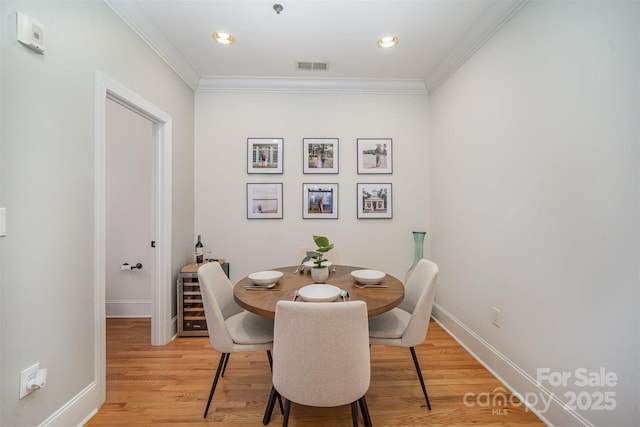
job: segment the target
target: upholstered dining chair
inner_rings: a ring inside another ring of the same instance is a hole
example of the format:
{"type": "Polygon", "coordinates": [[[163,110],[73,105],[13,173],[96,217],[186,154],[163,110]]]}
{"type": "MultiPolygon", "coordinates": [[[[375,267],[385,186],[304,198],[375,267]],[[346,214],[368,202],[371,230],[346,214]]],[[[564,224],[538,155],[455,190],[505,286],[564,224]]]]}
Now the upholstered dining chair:
{"type": "Polygon", "coordinates": [[[198,275],[209,336],[212,347],[222,353],[220,358],[204,413],[204,417],[206,418],[220,376],[224,374],[231,353],[236,352],[259,351],[267,351],[270,368],[272,364],[271,350],[273,345],[273,320],[258,316],[243,309],[234,301],[233,292],[233,286],[220,266],[218,262],[210,262],[199,268],[198,275]]]}
{"type": "Polygon", "coordinates": [[[350,404],[353,425],[358,426],[358,403],[366,426],[371,425],[365,397],[370,383],[370,362],[367,311],[365,301],[341,302],[305,302],[279,301],[276,306],[273,355],[273,384],[263,421],[265,425],[269,423],[276,398],[281,395],[285,400],[283,426],[287,426],[292,402],[303,405],[318,407],[333,407],[350,404]]]}
{"type": "Polygon", "coordinates": [[[438,271],[438,265],[429,260],[421,259],[418,263],[405,284],[405,298],[399,306],[387,312],[369,319],[369,326],[370,344],[377,344],[404,347],[409,347],[428,408],[431,411],[429,399],[419,363],[414,347],[425,340],[427,333],[435,294],[438,271]]]}

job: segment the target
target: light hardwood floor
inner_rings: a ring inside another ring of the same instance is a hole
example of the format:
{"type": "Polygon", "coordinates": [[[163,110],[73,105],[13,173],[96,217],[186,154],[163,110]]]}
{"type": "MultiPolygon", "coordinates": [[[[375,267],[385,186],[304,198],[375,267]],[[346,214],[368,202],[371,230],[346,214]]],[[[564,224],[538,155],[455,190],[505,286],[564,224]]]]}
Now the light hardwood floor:
{"type": "MultiPolygon", "coordinates": [[[[132,426],[145,424],[168,427],[218,425],[241,426],[262,426],[262,419],[271,384],[266,352],[232,354],[224,377],[219,381],[207,419],[202,416],[220,354],[211,348],[208,337],[180,337],[165,346],[155,347],[150,345],[150,323],[148,319],[107,319],[107,396],[105,403],[87,425],[92,427],[120,425],[132,426]]],[[[503,394],[511,396],[497,379],[488,372],[436,323],[432,321],[426,342],[416,347],[433,410],[427,410],[409,350],[376,345],[371,348],[372,372],[370,388],[366,396],[373,426],[467,425],[480,426],[545,426],[542,422],[522,405],[510,404],[500,406],[501,399],[493,406],[484,404],[503,394]],[[463,399],[466,393],[482,394],[481,405],[473,398],[463,399]]],[[[349,406],[333,408],[310,408],[292,404],[290,426],[351,426],[349,406]]],[[[276,405],[270,425],[282,425],[282,416],[276,405]]]]}

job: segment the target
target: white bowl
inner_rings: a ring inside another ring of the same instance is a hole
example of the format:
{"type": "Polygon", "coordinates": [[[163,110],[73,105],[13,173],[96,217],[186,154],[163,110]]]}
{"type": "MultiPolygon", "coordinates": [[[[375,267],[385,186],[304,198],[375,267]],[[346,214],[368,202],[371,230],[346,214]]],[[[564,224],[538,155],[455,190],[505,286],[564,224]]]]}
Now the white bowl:
{"type": "Polygon", "coordinates": [[[386,274],[380,271],[374,270],[362,269],[364,270],[356,270],[351,272],[351,276],[359,283],[367,285],[374,285],[380,283],[386,274]]]}
{"type": "Polygon", "coordinates": [[[324,284],[313,284],[302,287],[298,290],[298,294],[304,301],[313,302],[317,302],[332,301],[336,299],[340,294],[341,290],[337,287],[332,285],[324,284]]]}
{"type": "MultiPolygon", "coordinates": [[[[316,266],[315,262],[310,260],[303,263],[303,265],[307,268],[311,268],[316,266]]],[[[325,267],[329,267],[333,264],[329,261],[323,261],[321,265],[321,266],[325,267]]]]}
{"type": "Polygon", "coordinates": [[[283,273],[279,271],[259,271],[261,272],[256,272],[249,275],[248,277],[255,285],[264,286],[273,284],[277,282],[283,275],[283,273]]]}

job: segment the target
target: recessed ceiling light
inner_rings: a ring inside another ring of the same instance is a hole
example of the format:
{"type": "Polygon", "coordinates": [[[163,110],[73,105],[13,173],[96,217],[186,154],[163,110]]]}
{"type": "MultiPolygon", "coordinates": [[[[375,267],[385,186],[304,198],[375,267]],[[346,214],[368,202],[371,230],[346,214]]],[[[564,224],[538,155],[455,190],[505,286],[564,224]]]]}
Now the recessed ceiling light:
{"type": "Polygon", "coordinates": [[[222,32],[215,32],[212,36],[215,41],[221,44],[223,44],[228,45],[233,43],[234,41],[234,37],[229,34],[222,32]]]}
{"type": "Polygon", "coordinates": [[[395,46],[398,42],[398,41],[397,37],[393,36],[387,36],[380,38],[377,42],[378,46],[382,48],[387,48],[395,46]]]}

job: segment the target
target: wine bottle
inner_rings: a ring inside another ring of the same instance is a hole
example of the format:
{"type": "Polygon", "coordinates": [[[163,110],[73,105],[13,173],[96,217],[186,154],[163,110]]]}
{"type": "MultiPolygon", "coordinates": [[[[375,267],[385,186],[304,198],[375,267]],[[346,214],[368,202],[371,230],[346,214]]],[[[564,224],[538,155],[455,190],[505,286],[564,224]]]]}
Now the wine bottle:
{"type": "Polygon", "coordinates": [[[198,264],[203,263],[203,249],[204,247],[201,241],[201,235],[197,235],[197,242],[195,245],[196,263],[198,264]]]}

